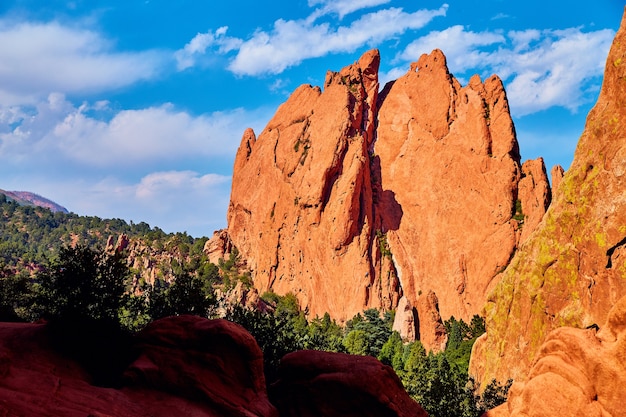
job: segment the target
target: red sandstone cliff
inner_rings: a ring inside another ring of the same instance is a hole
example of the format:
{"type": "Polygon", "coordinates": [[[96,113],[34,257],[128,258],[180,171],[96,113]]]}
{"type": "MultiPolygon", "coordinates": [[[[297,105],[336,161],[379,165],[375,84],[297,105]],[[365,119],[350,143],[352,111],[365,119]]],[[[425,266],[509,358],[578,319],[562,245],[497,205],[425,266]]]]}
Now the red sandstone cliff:
{"type": "Polygon", "coordinates": [[[597,103],[588,115],[586,126],[577,146],[573,163],[554,192],[552,204],[537,229],[521,247],[505,272],[501,281],[490,296],[485,308],[487,333],[475,345],[470,370],[484,382],[494,377],[503,380],[509,377],[524,381],[531,365],[537,357],[541,345],[550,331],[561,326],[584,327],[605,322],[610,308],[626,293],[626,200],[623,195],[626,188],[626,66],[626,14],[608,55],[603,84],[597,103]]]}
{"type": "Polygon", "coordinates": [[[445,320],[451,316],[468,320],[482,308],[487,291],[498,273],[507,265],[516,247],[516,223],[512,220],[520,175],[518,146],[502,82],[495,75],[483,83],[475,75],[464,88],[448,71],[443,53],[436,49],[429,55],[425,55],[385,91],[380,109],[375,152],[380,159],[383,200],[379,211],[383,230],[386,234],[404,293],[413,302],[433,290],[438,299],[441,314],[445,320]],[[396,218],[388,215],[395,210],[401,212],[396,218]]]}
{"type": "Polygon", "coordinates": [[[280,294],[293,292],[313,316],[331,312],[336,318],[345,319],[368,307],[390,309],[396,306],[401,291],[392,269],[382,261],[379,246],[376,240],[372,201],[370,147],[373,140],[377,100],[379,55],[377,51],[370,51],[357,62],[338,73],[328,73],[324,90],[306,85],[298,88],[282,106],[257,139],[251,129],[245,132],[235,160],[231,200],[228,212],[228,235],[253,273],[255,287],[261,291],[272,290],[280,294]]]}
{"type": "Polygon", "coordinates": [[[403,77],[388,85],[378,96],[378,52],[371,51],[338,73],[328,72],[323,90],[308,85],[300,86],[278,110],[258,139],[252,130],[245,131],[235,160],[227,232],[217,233],[204,249],[214,255],[227,254],[229,244],[237,248],[252,274],[258,292],[294,293],[312,317],[327,312],[342,321],[367,308],[395,309],[403,296],[407,298],[397,327],[420,323],[418,329],[403,329],[405,335],[419,334],[428,349],[438,349],[446,343],[441,321],[453,316],[467,320],[480,311],[488,293],[512,257],[518,245],[541,219],[550,195],[542,159],[533,162],[523,171],[504,87],[496,75],[483,82],[476,76],[464,87],[449,73],[443,53],[437,50],[420,58],[403,77]],[[527,210],[524,226],[514,218],[517,199],[527,210]]]}

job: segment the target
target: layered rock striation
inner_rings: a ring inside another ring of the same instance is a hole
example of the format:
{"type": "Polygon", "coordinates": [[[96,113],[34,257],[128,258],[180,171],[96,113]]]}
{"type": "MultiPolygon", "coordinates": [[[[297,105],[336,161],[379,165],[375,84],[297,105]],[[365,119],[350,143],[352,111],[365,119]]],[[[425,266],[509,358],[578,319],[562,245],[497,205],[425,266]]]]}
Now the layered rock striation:
{"type": "Polygon", "coordinates": [[[522,169],[516,136],[502,82],[495,75],[483,82],[475,75],[465,88],[449,73],[443,53],[439,49],[421,57],[404,76],[386,86],[379,95],[378,70],[380,57],[375,49],[339,72],[328,72],[323,90],[309,85],[300,86],[281,107],[258,138],[252,130],[245,131],[236,156],[226,232],[219,232],[207,245],[207,252],[227,254],[226,244],[235,246],[251,271],[258,292],[295,293],[302,307],[313,317],[328,312],[341,322],[368,308],[395,309],[404,296],[404,309],[397,327],[416,326],[401,330],[406,337],[425,336],[427,349],[438,349],[446,343],[440,322],[452,316],[468,321],[481,307],[520,243],[539,221],[549,201],[550,192],[542,159],[532,163],[527,172],[522,169]],[[514,217],[520,204],[533,212],[524,223],[514,217]],[[418,305],[429,317],[419,317],[418,305]]]}
{"type": "Polygon", "coordinates": [[[580,328],[605,322],[610,308],[626,293],[626,199],[623,194],[626,187],[626,66],[626,18],[624,18],[609,53],[605,69],[605,76],[598,101],[588,116],[585,128],[577,146],[572,164],[554,191],[551,205],[535,231],[520,248],[505,272],[500,282],[490,296],[485,309],[487,334],[478,341],[474,348],[471,367],[472,372],[485,382],[495,377],[501,380],[511,377],[520,381],[524,380],[531,365],[537,358],[542,344],[549,332],[557,327],[568,326],[580,328]]]}

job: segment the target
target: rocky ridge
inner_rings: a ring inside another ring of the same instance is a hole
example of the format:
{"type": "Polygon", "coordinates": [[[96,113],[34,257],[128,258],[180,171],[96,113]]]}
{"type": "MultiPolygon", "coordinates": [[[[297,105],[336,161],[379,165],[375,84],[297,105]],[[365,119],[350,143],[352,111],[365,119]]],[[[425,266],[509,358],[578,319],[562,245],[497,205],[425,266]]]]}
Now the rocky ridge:
{"type": "Polygon", "coordinates": [[[550,190],[541,158],[523,168],[503,84],[496,75],[483,82],[476,76],[464,87],[449,73],[443,53],[437,50],[420,58],[402,78],[388,84],[378,95],[379,52],[373,49],[342,71],[327,73],[324,89],[301,85],[279,109],[258,138],[250,128],[244,134],[235,160],[227,229],[216,233],[204,250],[217,260],[235,246],[251,271],[257,292],[294,293],[311,317],[329,312],[341,322],[366,309],[395,310],[404,296],[404,309],[396,324],[408,338],[420,335],[428,349],[440,349],[445,343],[442,321],[453,316],[467,321],[477,314],[522,240],[529,235],[549,203],[550,190]],[[520,205],[527,217],[514,218],[520,205]]]}

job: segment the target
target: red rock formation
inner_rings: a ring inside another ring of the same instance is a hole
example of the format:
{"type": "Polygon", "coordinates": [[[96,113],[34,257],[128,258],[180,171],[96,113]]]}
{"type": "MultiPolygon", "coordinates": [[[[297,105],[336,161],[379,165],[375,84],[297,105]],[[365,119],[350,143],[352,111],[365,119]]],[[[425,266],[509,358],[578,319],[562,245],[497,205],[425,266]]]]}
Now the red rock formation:
{"type": "MultiPolygon", "coordinates": [[[[307,85],[299,87],[281,107],[257,139],[252,129],[245,132],[235,159],[231,200],[228,212],[228,236],[213,239],[232,242],[248,265],[259,293],[270,290],[282,295],[290,291],[298,297],[301,306],[314,316],[328,312],[341,322],[368,308],[393,309],[404,294],[410,304],[416,306],[420,293],[435,293],[443,320],[451,316],[468,321],[483,307],[487,294],[513,255],[519,238],[518,222],[513,219],[521,171],[517,141],[502,83],[495,75],[482,83],[476,75],[465,88],[448,72],[443,54],[437,50],[420,58],[406,75],[387,86],[378,98],[378,51],[367,52],[358,62],[326,77],[324,91],[307,85]]],[[[530,233],[541,217],[542,196],[549,195],[544,169],[536,170],[530,165],[523,191],[530,215],[522,233],[530,233]]],[[[440,348],[439,329],[420,327],[420,333],[433,335],[425,345],[427,349],[440,348]]],[[[417,318],[421,322],[436,326],[433,320],[417,318]]]]}
{"type": "Polygon", "coordinates": [[[213,321],[187,315],[153,322],[140,336],[139,357],[126,371],[122,386],[116,389],[91,386],[90,378],[78,364],[52,350],[45,325],[0,323],[0,416],[45,416],[83,417],[87,416],[152,417],[178,415],[182,412],[190,416],[260,416],[277,417],[277,412],[267,398],[262,366],[262,354],[251,335],[235,324],[221,320],[213,321]]]}
{"type": "Polygon", "coordinates": [[[371,357],[316,351],[299,351],[288,354],[282,359],[278,379],[270,391],[270,395],[280,414],[284,416],[316,417],[320,416],[333,417],[376,417],[383,416],[396,417],[409,416],[414,417],[427,416],[426,412],[407,394],[397,376],[390,367],[371,357]]]}
{"type": "Polygon", "coordinates": [[[417,309],[419,324],[419,338],[422,344],[426,348],[436,352],[444,350],[448,339],[448,336],[439,311],[439,302],[435,293],[430,289],[428,293],[419,295],[417,302],[417,309]]]}
{"type": "Polygon", "coordinates": [[[552,203],[538,228],[516,254],[485,307],[487,336],[480,339],[472,360],[471,371],[485,383],[492,378],[524,380],[548,333],[555,328],[563,326],[584,327],[594,323],[604,323],[609,310],[626,292],[626,200],[623,196],[626,189],[626,59],[626,15],[608,55],[603,84],[598,101],[588,116],[586,126],[578,144],[572,164],[554,193],[552,203]]]}
{"type": "Polygon", "coordinates": [[[555,165],[552,169],[551,172],[551,176],[552,192],[555,192],[558,188],[564,175],[564,171],[563,167],[559,165],[555,165]]]}
{"type": "Polygon", "coordinates": [[[232,250],[232,243],[230,239],[226,230],[222,230],[218,231],[215,231],[212,237],[208,240],[206,242],[203,250],[207,255],[210,262],[217,265],[220,259],[225,259],[229,255],[232,250]]]}
{"type": "Polygon", "coordinates": [[[397,307],[392,328],[393,331],[397,331],[404,341],[414,341],[419,339],[419,334],[417,334],[418,327],[417,318],[417,311],[408,300],[406,297],[402,297],[397,307]]]}
{"type": "Polygon", "coordinates": [[[551,200],[551,192],[544,163],[543,158],[537,158],[539,159],[526,161],[522,166],[522,177],[518,186],[518,201],[520,202],[523,218],[521,226],[520,244],[527,240],[528,236],[534,231],[543,218],[551,200]]]}
{"type": "Polygon", "coordinates": [[[385,210],[380,210],[383,225],[404,292],[411,301],[417,300],[419,292],[427,293],[431,290],[437,294],[442,317],[468,320],[482,308],[487,291],[496,275],[508,264],[516,245],[516,226],[512,220],[520,172],[518,147],[505,93],[501,82],[495,75],[483,83],[475,75],[465,88],[448,72],[443,52],[436,50],[429,55],[423,55],[407,74],[397,80],[385,91],[380,109],[375,151],[380,159],[383,192],[392,197],[402,216],[393,223],[388,221],[385,210]]]}
{"type": "Polygon", "coordinates": [[[231,200],[228,212],[228,234],[254,275],[254,284],[261,294],[269,289],[281,294],[293,292],[313,316],[331,312],[337,319],[346,319],[368,307],[390,309],[397,305],[400,291],[394,275],[381,269],[381,255],[374,234],[369,148],[373,140],[378,84],[377,75],[379,56],[377,51],[370,51],[357,62],[338,73],[328,73],[324,91],[307,85],[299,87],[279,109],[257,140],[252,130],[246,130],[235,159],[231,200]]]}
{"type": "Polygon", "coordinates": [[[526,383],[517,383],[512,386],[507,403],[487,413],[484,417],[507,417],[512,416],[523,417],[556,416],[587,417],[612,417],[623,416],[626,411],[623,394],[626,383],[626,364],[623,359],[626,348],[626,296],[613,307],[608,316],[606,324],[596,334],[596,329],[559,328],[549,334],[539,351],[537,362],[533,365],[526,383]]]}

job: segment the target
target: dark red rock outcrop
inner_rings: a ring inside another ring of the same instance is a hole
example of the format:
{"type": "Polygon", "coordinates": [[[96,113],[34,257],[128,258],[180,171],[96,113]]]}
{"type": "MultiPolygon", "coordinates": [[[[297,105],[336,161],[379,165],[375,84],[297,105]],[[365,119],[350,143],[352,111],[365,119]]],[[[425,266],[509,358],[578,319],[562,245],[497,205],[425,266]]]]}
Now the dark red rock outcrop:
{"type": "Polygon", "coordinates": [[[75,362],[53,351],[46,325],[0,323],[0,416],[45,416],[83,417],[87,416],[152,417],[178,415],[182,412],[189,416],[259,416],[277,417],[277,412],[267,398],[262,366],[262,354],[253,338],[241,327],[223,320],[212,321],[190,316],[183,316],[155,321],[140,335],[139,356],[126,371],[120,387],[116,389],[92,386],[90,376],[75,362]]]}
{"type": "Polygon", "coordinates": [[[595,328],[583,329],[564,327],[557,329],[550,333],[539,350],[538,359],[531,369],[526,383],[516,383],[511,387],[507,403],[487,413],[484,417],[507,417],[511,416],[524,417],[556,416],[587,417],[616,417],[625,415],[626,411],[623,394],[626,383],[626,364],[623,359],[626,349],[626,297],[623,297],[610,311],[605,325],[597,333],[595,328]]]}
{"type": "Polygon", "coordinates": [[[298,351],[287,355],[282,359],[277,381],[269,391],[273,402],[277,407],[281,416],[316,417],[322,416],[329,417],[396,417],[409,416],[414,417],[427,416],[426,412],[407,394],[397,376],[390,367],[383,364],[373,357],[316,351],[298,351]]]}
{"type": "Polygon", "coordinates": [[[626,293],[626,188],[626,75],[626,14],[607,57],[604,80],[598,101],[588,116],[585,128],[577,146],[572,164],[553,194],[551,205],[537,229],[516,254],[485,306],[487,335],[479,340],[472,356],[471,372],[485,383],[494,378],[505,380],[510,377],[520,381],[524,380],[546,337],[554,328],[565,326],[583,328],[592,324],[605,322],[610,308],[626,293]]]}

